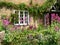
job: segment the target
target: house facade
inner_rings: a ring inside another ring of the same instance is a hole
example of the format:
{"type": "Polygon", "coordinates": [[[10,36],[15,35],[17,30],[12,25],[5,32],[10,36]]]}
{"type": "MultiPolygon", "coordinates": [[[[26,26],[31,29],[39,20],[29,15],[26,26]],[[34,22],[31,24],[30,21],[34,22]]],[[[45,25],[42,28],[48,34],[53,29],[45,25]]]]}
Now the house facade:
{"type": "MultiPolygon", "coordinates": [[[[11,9],[4,7],[3,6],[0,10],[0,19],[1,21],[1,17],[2,15],[6,15],[7,20],[9,17],[10,19],[11,14],[16,14],[17,16],[16,15],[17,19],[18,17],[17,22],[14,22],[14,25],[20,25],[21,27],[25,26],[27,29],[29,26],[29,25],[38,27],[39,24],[43,24],[43,20],[41,19],[40,18],[34,21],[33,16],[29,16],[32,15],[28,12],[30,11],[25,10],[21,10],[11,9]]],[[[11,2],[15,4],[18,4],[23,3],[27,5],[27,6],[31,6],[30,3],[32,3],[32,5],[34,5],[39,4],[37,5],[41,6],[48,0],[1,0],[0,2],[4,1],[5,2],[11,2]],[[32,1],[33,2],[31,2],[31,1],[32,1]]],[[[15,19],[15,18],[14,17],[14,19],[15,19]]],[[[46,22],[46,21],[45,20],[45,22],[46,22]]]]}

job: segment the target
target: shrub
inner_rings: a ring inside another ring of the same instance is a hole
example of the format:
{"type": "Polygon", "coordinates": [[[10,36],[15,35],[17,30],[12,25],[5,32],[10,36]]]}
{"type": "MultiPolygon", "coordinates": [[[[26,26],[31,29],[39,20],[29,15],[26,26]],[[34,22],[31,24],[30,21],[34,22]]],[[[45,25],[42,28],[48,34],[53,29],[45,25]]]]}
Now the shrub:
{"type": "Polygon", "coordinates": [[[58,39],[56,35],[57,34],[56,31],[52,30],[54,29],[50,30],[46,29],[47,30],[39,30],[41,31],[33,30],[27,30],[21,31],[23,30],[17,30],[19,31],[16,30],[12,32],[11,31],[7,31],[7,33],[5,35],[4,41],[7,42],[6,44],[5,42],[5,45],[8,43],[9,43],[11,43],[9,44],[7,45],[9,45],[12,44],[10,45],[57,45],[57,39],[58,39]]]}

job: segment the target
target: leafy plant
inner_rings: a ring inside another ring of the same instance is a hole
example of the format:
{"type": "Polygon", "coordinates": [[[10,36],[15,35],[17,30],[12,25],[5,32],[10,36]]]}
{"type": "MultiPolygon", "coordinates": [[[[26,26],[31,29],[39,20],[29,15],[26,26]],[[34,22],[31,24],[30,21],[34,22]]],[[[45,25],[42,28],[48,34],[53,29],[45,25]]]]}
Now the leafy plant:
{"type": "Polygon", "coordinates": [[[1,19],[6,19],[6,15],[1,15],[1,19]]]}
{"type": "Polygon", "coordinates": [[[14,8],[14,5],[16,5],[10,2],[8,2],[6,6],[8,8],[14,8]]]}
{"type": "Polygon", "coordinates": [[[3,26],[2,22],[0,22],[0,31],[6,30],[5,29],[3,26]]]}
{"type": "MultiPolygon", "coordinates": [[[[4,40],[6,43],[5,45],[8,43],[9,43],[12,45],[57,45],[58,37],[57,35],[59,35],[58,32],[55,31],[53,27],[51,31],[49,27],[48,29],[39,29],[39,31],[37,30],[23,30],[25,31],[20,30],[16,30],[12,32],[7,30],[7,32],[6,32],[4,40]]],[[[8,44],[8,45],[9,45],[10,44],[8,44]]]]}
{"type": "Polygon", "coordinates": [[[0,7],[3,8],[1,7],[6,7],[7,3],[5,2],[0,2],[0,7]]]}
{"type": "Polygon", "coordinates": [[[22,3],[18,5],[20,10],[26,10],[27,8],[27,6],[23,3],[22,3]]]}
{"type": "Polygon", "coordinates": [[[10,18],[10,22],[13,23],[11,24],[18,23],[18,15],[16,14],[11,14],[10,18]]]}

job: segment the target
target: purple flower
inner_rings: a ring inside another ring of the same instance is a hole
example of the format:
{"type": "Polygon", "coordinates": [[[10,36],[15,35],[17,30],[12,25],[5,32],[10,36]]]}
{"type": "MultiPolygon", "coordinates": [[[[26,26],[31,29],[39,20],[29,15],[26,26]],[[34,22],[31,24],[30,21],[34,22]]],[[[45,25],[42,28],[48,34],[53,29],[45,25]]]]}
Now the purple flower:
{"type": "Polygon", "coordinates": [[[60,16],[57,20],[58,23],[60,23],[60,16]]]}
{"type": "Polygon", "coordinates": [[[51,15],[52,19],[51,17],[52,21],[55,20],[56,16],[55,13],[52,13],[51,15]]]}
{"type": "Polygon", "coordinates": [[[56,19],[55,17],[56,21],[59,17],[58,14],[56,14],[56,19]]]}
{"type": "Polygon", "coordinates": [[[10,22],[7,20],[3,20],[3,24],[6,26],[9,25],[10,22]]]}
{"type": "Polygon", "coordinates": [[[29,25],[29,29],[33,29],[33,28],[32,24],[30,27],[29,25]]]}

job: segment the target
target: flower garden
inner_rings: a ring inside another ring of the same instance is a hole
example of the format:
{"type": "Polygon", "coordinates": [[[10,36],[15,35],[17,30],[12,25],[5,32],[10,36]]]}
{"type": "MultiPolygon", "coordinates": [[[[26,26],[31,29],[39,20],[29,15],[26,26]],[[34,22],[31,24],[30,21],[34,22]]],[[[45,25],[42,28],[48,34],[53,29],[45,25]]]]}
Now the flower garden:
{"type": "MultiPolygon", "coordinates": [[[[34,25],[28,25],[30,26],[26,29],[24,25],[21,29],[21,26],[19,25],[15,26],[17,25],[13,25],[14,21],[15,18],[16,23],[18,19],[16,15],[17,14],[11,14],[10,18],[9,16],[8,18],[7,15],[3,15],[1,16],[0,27],[0,45],[60,45],[60,17],[58,13],[57,14],[53,13],[51,15],[51,24],[49,25],[48,23],[50,22],[48,20],[46,24],[48,24],[47,26],[42,25],[44,24],[40,24],[39,23],[38,28],[34,25]]],[[[53,1],[49,0],[45,3],[43,3],[45,4],[40,7],[41,6],[37,5],[33,6],[31,1],[30,3],[30,7],[25,5],[26,4],[21,4],[17,5],[10,2],[11,3],[1,2],[0,3],[1,8],[5,6],[6,8],[10,9],[10,7],[12,11],[12,9],[23,10],[28,10],[31,15],[32,13],[32,15],[34,18],[35,21],[37,18],[42,18],[43,20],[44,16],[44,13],[42,12],[48,12],[48,8],[52,6],[50,5],[53,5],[53,2],[56,0],[51,0],[53,1]]],[[[45,17],[48,19],[49,19],[49,15],[48,13],[45,17]]]]}
{"type": "Polygon", "coordinates": [[[44,26],[40,24],[36,30],[36,26],[34,29],[33,26],[30,26],[29,29],[16,29],[20,26],[13,27],[11,30],[8,28],[6,27],[9,25],[9,21],[8,20],[4,20],[1,22],[0,23],[0,32],[3,31],[5,31],[5,35],[2,42],[0,43],[3,45],[59,45],[60,43],[60,18],[57,14],[57,16],[53,14],[51,15],[53,15],[52,18],[52,22],[51,26],[44,27],[44,26]],[[43,28],[42,29],[42,27],[43,27],[43,28]]]}

